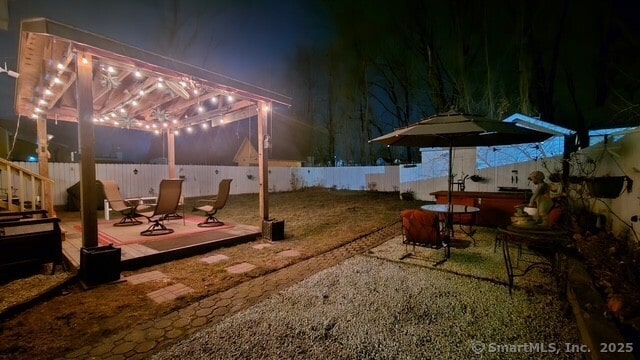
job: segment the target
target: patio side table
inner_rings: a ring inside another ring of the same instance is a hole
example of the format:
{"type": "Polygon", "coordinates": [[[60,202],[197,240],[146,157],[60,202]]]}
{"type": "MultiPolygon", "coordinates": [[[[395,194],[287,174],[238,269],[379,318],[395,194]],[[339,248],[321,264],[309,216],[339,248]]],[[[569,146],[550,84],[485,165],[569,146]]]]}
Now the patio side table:
{"type": "Polygon", "coordinates": [[[514,282],[514,278],[524,276],[530,271],[536,268],[547,269],[554,275],[561,290],[566,286],[566,257],[563,251],[565,245],[569,239],[569,232],[561,230],[542,228],[526,228],[509,225],[498,227],[496,236],[502,244],[503,254],[508,278],[509,292],[511,295],[514,282]],[[524,252],[530,250],[540,257],[540,261],[527,261],[527,265],[523,270],[519,266],[524,252]],[[517,257],[515,260],[515,267],[511,249],[515,247],[517,250],[517,257]]]}

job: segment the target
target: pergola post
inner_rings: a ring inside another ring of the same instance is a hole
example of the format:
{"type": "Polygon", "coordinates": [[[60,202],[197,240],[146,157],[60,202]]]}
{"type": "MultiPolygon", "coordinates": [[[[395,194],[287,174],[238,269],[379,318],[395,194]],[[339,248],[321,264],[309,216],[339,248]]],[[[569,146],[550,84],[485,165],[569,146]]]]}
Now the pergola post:
{"type": "MultiPolygon", "coordinates": [[[[49,157],[48,146],[47,123],[46,117],[41,117],[39,116],[36,121],[37,129],[38,149],[37,151],[38,157],[39,175],[44,177],[49,178],[48,163],[49,157]]],[[[50,216],[54,216],[53,208],[52,187],[50,182],[46,182],[42,188],[43,190],[41,204],[44,204],[50,216]]],[[[36,204],[34,200],[31,208],[35,210],[36,204]]],[[[34,195],[34,199],[35,201],[35,193],[34,195]]]]}
{"type": "Polygon", "coordinates": [[[169,172],[169,178],[174,179],[172,178],[177,178],[176,174],[175,157],[175,134],[172,130],[167,130],[167,152],[169,172]]]}
{"type": "Polygon", "coordinates": [[[95,155],[95,142],[93,116],[93,95],[92,91],[93,79],[92,62],[91,55],[79,50],[76,55],[76,70],[78,77],[76,84],[78,124],[78,138],[80,157],[80,185],[82,236],[82,246],[86,248],[98,246],[97,209],[95,155]]]}
{"type": "Polygon", "coordinates": [[[268,108],[265,102],[260,101],[257,105],[258,107],[257,115],[258,129],[258,156],[259,178],[260,185],[259,186],[259,208],[261,220],[269,220],[268,191],[268,155],[265,150],[265,137],[267,134],[267,116],[268,108]]]}

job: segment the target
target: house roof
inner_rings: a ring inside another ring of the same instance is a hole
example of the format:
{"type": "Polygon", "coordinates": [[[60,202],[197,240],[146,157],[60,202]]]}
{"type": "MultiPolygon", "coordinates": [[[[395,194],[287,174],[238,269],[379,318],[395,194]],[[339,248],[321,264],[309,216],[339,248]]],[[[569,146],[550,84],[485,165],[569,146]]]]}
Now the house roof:
{"type": "Polygon", "coordinates": [[[256,115],[258,103],[290,105],[290,98],[272,91],[237,80],[182,62],[44,18],[23,20],[21,25],[18,67],[19,77],[16,84],[15,113],[33,116],[45,116],[49,119],[77,122],[76,103],[76,89],[78,52],[89,54],[93,65],[93,82],[92,86],[94,121],[101,125],[151,130],[164,127],[179,129],[202,123],[210,122],[211,126],[243,119],[256,115]]]}

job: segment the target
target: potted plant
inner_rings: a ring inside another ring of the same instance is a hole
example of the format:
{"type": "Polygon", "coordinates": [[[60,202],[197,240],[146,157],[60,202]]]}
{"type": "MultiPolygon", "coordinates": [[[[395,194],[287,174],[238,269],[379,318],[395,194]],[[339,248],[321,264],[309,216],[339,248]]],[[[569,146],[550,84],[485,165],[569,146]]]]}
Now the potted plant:
{"type": "Polygon", "coordinates": [[[587,178],[585,181],[591,195],[598,198],[617,198],[622,191],[625,179],[627,182],[627,191],[631,191],[633,181],[626,176],[604,176],[600,177],[587,178]]]}
{"type": "Polygon", "coordinates": [[[403,192],[400,194],[402,199],[402,200],[409,201],[415,200],[414,192],[410,189],[407,189],[407,190],[403,192]]]}
{"type": "Polygon", "coordinates": [[[475,174],[471,176],[470,175],[469,179],[474,182],[481,182],[487,179],[477,174],[475,174]]]}

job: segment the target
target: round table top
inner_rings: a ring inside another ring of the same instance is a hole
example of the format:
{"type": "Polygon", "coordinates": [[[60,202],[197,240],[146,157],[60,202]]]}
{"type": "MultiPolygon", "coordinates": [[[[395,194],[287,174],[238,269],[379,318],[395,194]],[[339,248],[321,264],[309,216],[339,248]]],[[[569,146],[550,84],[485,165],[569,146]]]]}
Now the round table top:
{"type": "MultiPolygon", "coordinates": [[[[448,213],[450,210],[450,206],[447,204],[429,204],[421,206],[421,209],[432,212],[444,213],[448,213]]],[[[463,205],[454,204],[451,210],[452,213],[474,213],[480,211],[478,207],[463,205]]]]}

